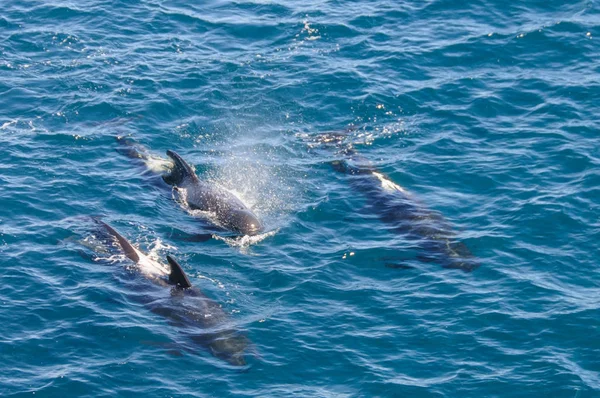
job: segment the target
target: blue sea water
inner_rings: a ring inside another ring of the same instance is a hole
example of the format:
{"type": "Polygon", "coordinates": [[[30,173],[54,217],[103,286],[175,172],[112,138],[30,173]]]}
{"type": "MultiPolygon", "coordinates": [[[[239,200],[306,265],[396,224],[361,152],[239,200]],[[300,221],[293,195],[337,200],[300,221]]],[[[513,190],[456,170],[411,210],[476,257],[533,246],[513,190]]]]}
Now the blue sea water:
{"type": "Polygon", "coordinates": [[[600,397],[600,137],[600,7],[597,1],[502,1],[278,0],[193,2],[181,0],[1,0],[0,13],[0,396],[83,396],[466,397],[600,397]],[[167,347],[181,332],[131,298],[115,276],[123,264],[106,265],[81,256],[82,242],[93,233],[87,216],[101,215],[139,247],[162,258],[171,253],[179,259],[192,282],[221,305],[252,342],[247,371],[233,370],[206,352],[174,354],[167,347]],[[408,257],[412,243],[386,226],[346,177],[327,164],[342,155],[310,144],[319,134],[346,130],[355,125],[347,135],[363,158],[433,211],[441,212],[481,264],[471,274],[408,257]],[[205,226],[147,180],[149,175],[116,151],[115,135],[128,135],[160,157],[171,148],[194,164],[200,176],[237,192],[260,216],[270,234],[255,242],[216,237],[201,243],[184,238],[205,232],[205,226]],[[413,269],[386,268],[389,261],[402,261],[413,269]]]}

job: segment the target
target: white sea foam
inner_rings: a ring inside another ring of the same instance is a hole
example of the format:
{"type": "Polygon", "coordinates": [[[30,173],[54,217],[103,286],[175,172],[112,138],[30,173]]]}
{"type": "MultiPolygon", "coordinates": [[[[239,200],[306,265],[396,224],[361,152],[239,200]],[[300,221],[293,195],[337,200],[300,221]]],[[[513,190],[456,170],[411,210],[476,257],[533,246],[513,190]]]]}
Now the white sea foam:
{"type": "Polygon", "coordinates": [[[224,236],[213,235],[213,238],[223,241],[232,247],[238,247],[244,253],[248,253],[249,247],[263,241],[264,240],[275,235],[279,232],[279,228],[275,230],[256,235],[251,236],[247,235],[236,237],[222,237],[224,236]]]}

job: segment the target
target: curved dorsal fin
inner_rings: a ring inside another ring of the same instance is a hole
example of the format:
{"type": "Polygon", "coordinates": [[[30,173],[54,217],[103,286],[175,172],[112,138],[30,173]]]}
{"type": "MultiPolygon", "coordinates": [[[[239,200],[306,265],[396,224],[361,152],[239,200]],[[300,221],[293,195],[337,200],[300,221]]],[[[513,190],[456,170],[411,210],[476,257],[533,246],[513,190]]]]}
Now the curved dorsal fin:
{"type": "MultiPolygon", "coordinates": [[[[175,170],[178,175],[176,179],[184,180],[189,177],[193,181],[198,181],[198,178],[194,170],[180,155],[175,152],[171,150],[167,150],[167,156],[171,158],[175,164],[175,170]]],[[[179,183],[178,180],[174,182],[179,183]]]]}
{"type": "Polygon", "coordinates": [[[128,241],[113,228],[109,225],[101,220],[97,218],[93,220],[105,228],[107,232],[116,238],[126,255],[127,257],[136,263],[140,261],[140,258],[135,249],[128,241]]]}
{"type": "Polygon", "coordinates": [[[182,288],[189,288],[192,286],[188,278],[179,264],[174,258],[167,254],[167,259],[171,267],[171,271],[169,275],[169,282],[170,282],[182,288]]]}

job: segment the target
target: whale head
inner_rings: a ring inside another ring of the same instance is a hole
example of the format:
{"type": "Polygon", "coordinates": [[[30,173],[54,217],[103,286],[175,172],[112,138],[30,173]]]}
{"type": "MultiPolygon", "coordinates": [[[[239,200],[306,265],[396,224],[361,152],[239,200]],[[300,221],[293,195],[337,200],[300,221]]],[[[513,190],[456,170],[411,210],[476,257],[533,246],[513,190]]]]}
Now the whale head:
{"type": "Polygon", "coordinates": [[[197,181],[198,179],[192,167],[179,155],[175,152],[171,150],[167,150],[167,156],[173,160],[174,164],[172,169],[170,173],[163,176],[163,180],[170,185],[178,185],[182,184],[185,180],[190,179],[193,181],[197,181]]]}
{"type": "Polygon", "coordinates": [[[226,222],[227,226],[231,229],[245,235],[256,235],[262,232],[263,228],[262,224],[258,218],[251,211],[247,210],[234,210],[229,213],[228,214],[226,222]]]}

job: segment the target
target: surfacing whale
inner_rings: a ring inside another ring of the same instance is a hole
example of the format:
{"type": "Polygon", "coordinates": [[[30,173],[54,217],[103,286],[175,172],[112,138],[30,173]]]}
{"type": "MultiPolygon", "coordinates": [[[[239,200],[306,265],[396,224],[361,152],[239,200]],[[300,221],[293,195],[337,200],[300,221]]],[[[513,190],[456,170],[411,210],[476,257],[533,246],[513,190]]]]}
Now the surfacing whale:
{"type": "Polygon", "coordinates": [[[220,305],[206,296],[198,288],[193,286],[180,264],[171,256],[167,256],[168,266],[154,260],[137,249],[131,243],[112,227],[99,219],[94,220],[101,228],[101,233],[107,234],[110,239],[118,245],[127,258],[134,263],[133,269],[135,274],[141,274],[145,280],[137,278],[127,282],[135,290],[134,298],[143,304],[153,312],[166,318],[170,324],[178,328],[187,339],[194,345],[199,345],[206,349],[214,356],[225,361],[234,366],[246,366],[245,351],[249,345],[249,341],[244,334],[232,328],[231,321],[220,305]]]}
{"type": "MultiPolygon", "coordinates": [[[[253,236],[263,232],[263,225],[255,214],[237,196],[221,187],[199,179],[193,168],[174,151],[167,151],[168,159],[164,159],[150,154],[146,149],[129,138],[120,136],[116,138],[120,145],[119,152],[133,159],[137,159],[155,176],[161,176],[160,186],[166,183],[175,187],[190,209],[205,211],[213,214],[218,226],[238,234],[253,236]]],[[[158,185],[159,181],[153,181],[158,185]]]]}
{"type": "Polygon", "coordinates": [[[174,165],[170,173],[163,176],[163,180],[184,193],[185,200],[191,209],[211,212],[216,215],[219,224],[228,229],[246,235],[255,235],[263,231],[263,226],[257,217],[242,201],[229,191],[199,179],[192,167],[174,151],[168,149],[167,154],[173,161],[174,165]]]}
{"type": "MultiPolygon", "coordinates": [[[[470,272],[479,267],[479,263],[469,249],[463,242],[459,241],[450,224],[440,213],[433,211],[423,205],[407,190],[393,182],[356,151],[353,144],[345,142],[348,134],[336,133],[330,133],[319,136],[319,142],[329,146],[334,145],[340,148],[339,153],[345,157],[330,163],[334,170],[348,175],[351,186],[367,199],[370,209],[377,214],[380,220],[390,226],[393,231],[406,235],[408,239],[415,241],[421,252],[417,259],[427,262],[435,262],[446,268],[459,269],[466,272],[470,272]]],[[[388,264],[393,268],[411,268],[401,264],[388,264]]]]}

